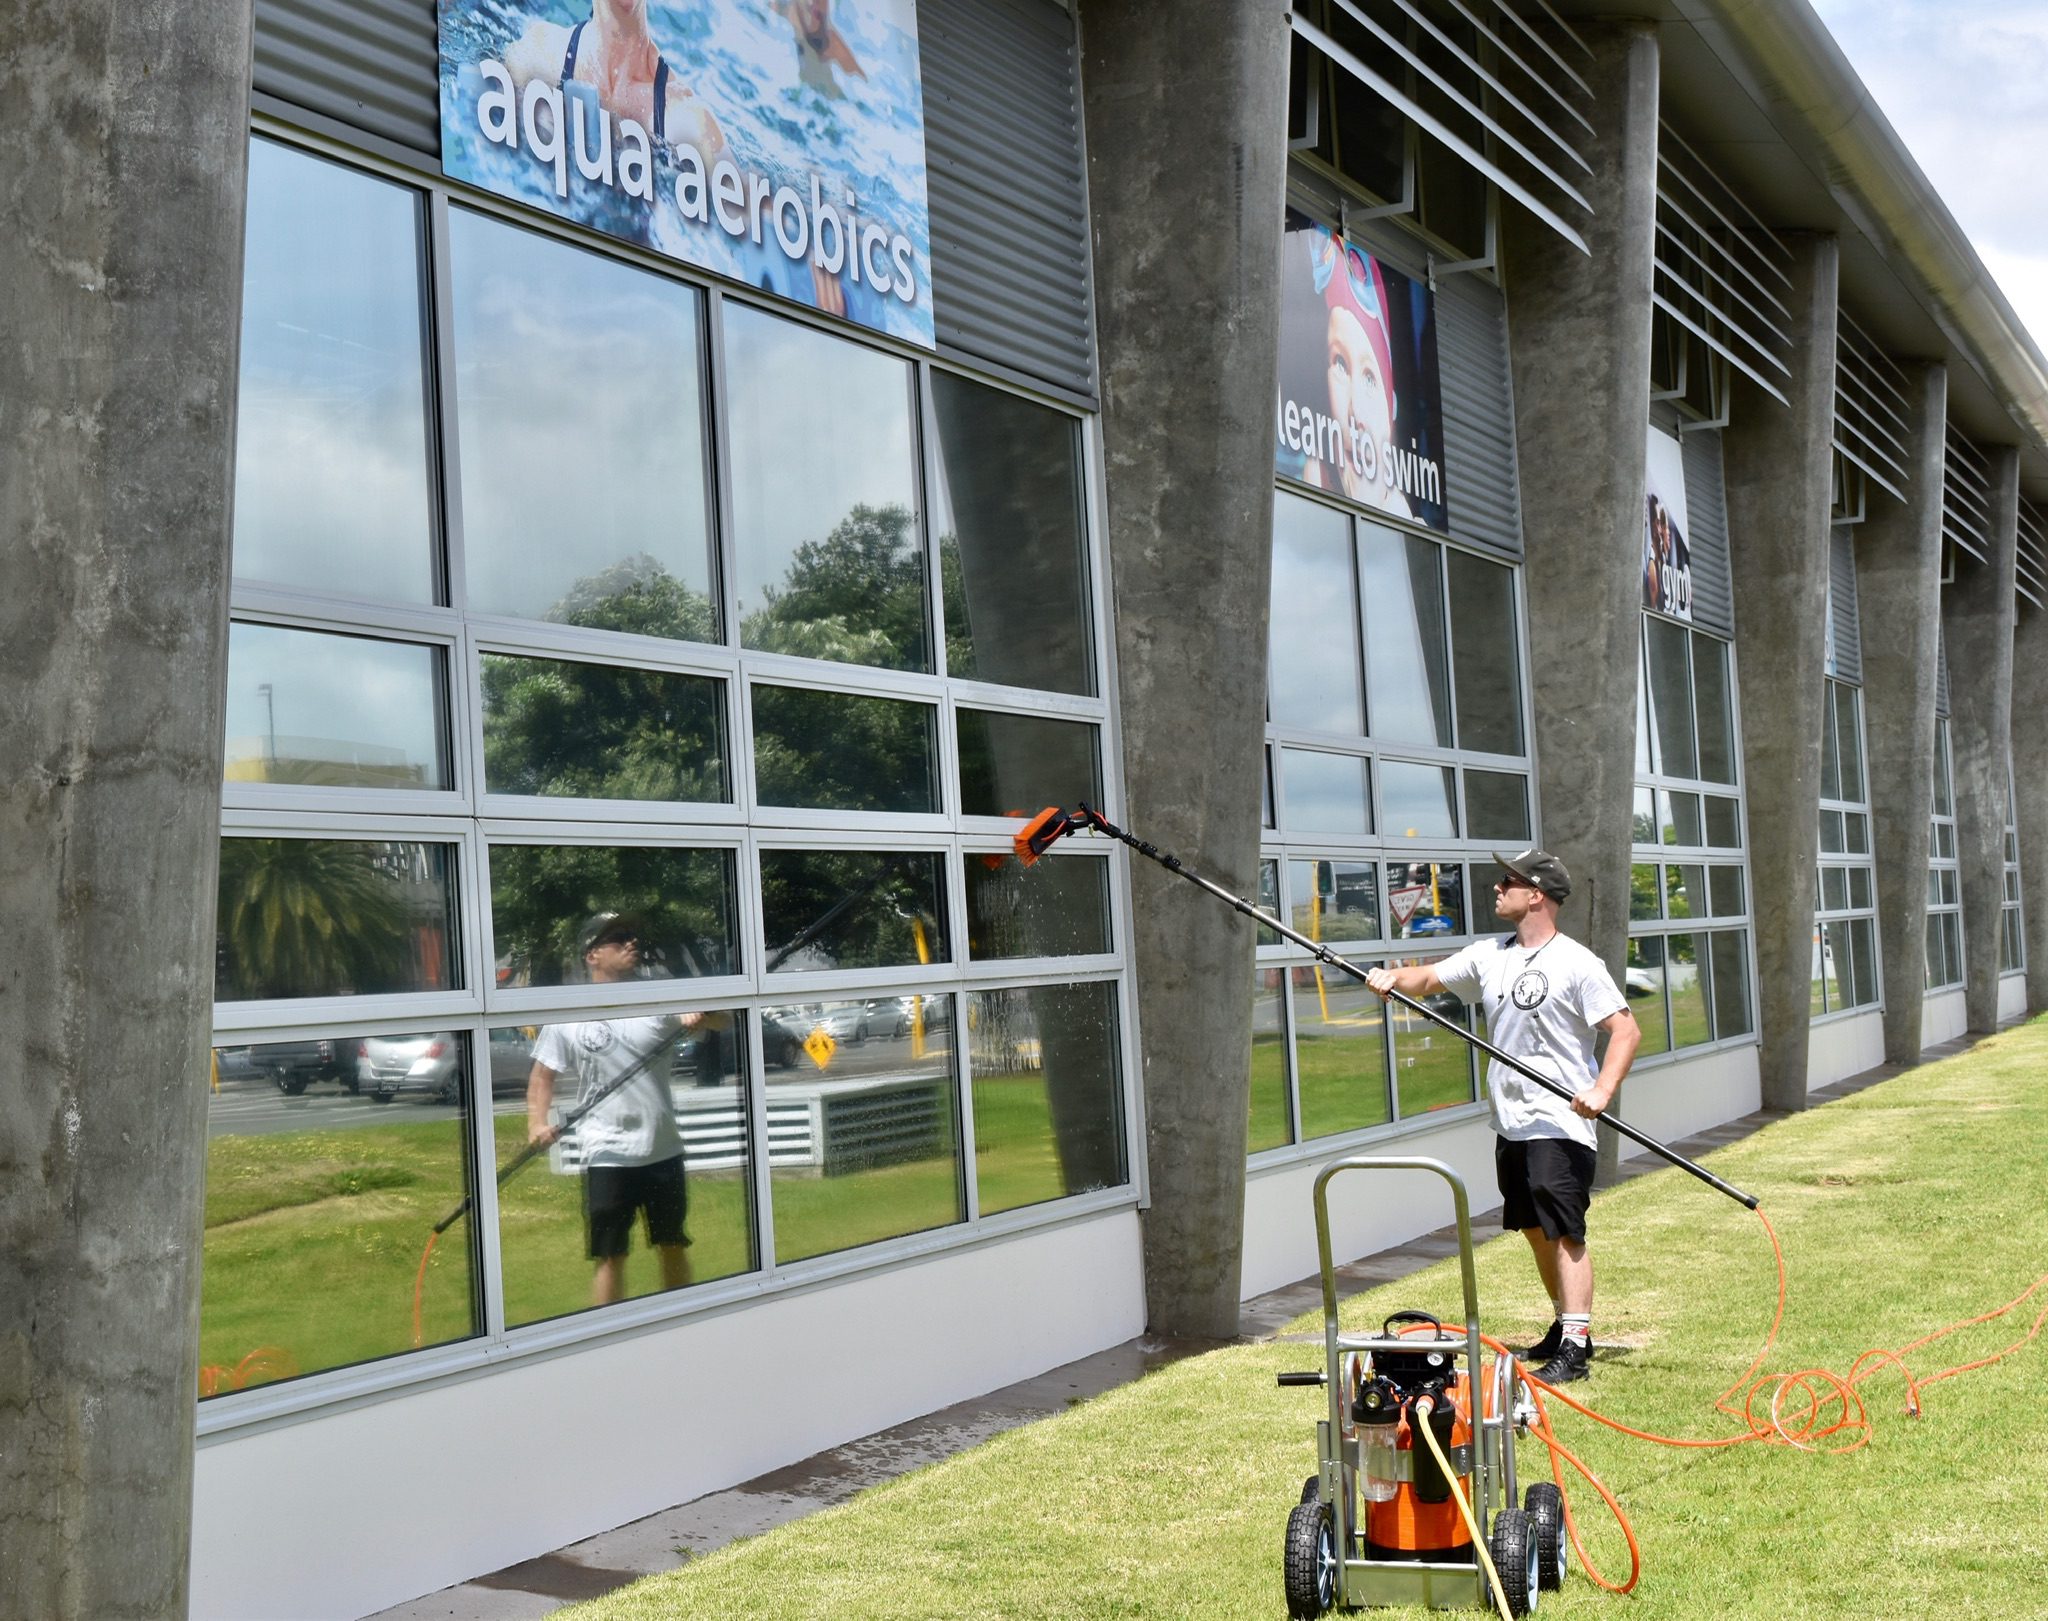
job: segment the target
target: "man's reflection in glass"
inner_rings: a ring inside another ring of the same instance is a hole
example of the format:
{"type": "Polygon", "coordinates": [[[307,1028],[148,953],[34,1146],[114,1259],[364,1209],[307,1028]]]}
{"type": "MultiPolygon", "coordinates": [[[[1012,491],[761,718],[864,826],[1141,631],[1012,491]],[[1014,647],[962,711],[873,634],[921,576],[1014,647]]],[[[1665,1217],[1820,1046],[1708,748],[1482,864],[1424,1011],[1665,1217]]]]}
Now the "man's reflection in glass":
{"type": "MultiPolygon", "coordinates": [[[[698,1013],[626,1017],[544,1026],[536,1043],[527,1096],[529,1142],[552,1143],[568,1134],[579,1152],[583,1176],[588,1254],[595,1263],[593,1302],[601,1306],[625,1298],[625,1264],[635,1217],[644,1213],[646,1236],[659,1258],[663,1289],[682,1288],[691,1281],[683,1146],[668,1082],[677,1037],[702,1019],[698,1013]],[[567,1132],[551,1118],[559,1077],[574,1072],[577,1092],[569,1107],[591,1106],[567,1132]]],[[[580,943],[591,983],[615,983],[639,978],[641,943],[638,919],[602,912],[585,926],[580,943]]]]}

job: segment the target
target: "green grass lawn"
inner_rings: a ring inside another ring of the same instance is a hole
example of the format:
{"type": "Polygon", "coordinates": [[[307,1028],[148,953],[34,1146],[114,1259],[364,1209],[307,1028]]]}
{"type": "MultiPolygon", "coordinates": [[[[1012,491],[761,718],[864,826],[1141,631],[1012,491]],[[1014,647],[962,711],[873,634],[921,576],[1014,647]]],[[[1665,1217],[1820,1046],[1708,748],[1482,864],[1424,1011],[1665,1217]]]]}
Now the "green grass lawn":
{"type": "MultiPolygon", "coordinates": [[[[562,1614],[576,1621],[693,1617],[1271,1618],[1282,1616],[1281,1530],[1313,1455],[1321,1392],[1273,1388],[1275,1371],[1320,1365],[1319,1316],[1289,1325],[1311,1343],[1239,1345],[1188,1360],[802,1521],[562,1614]]],[[[1642,1542],[1646,1573],[1632,1598],[1609,1597],[1576,1573],[1538,1612],[1553,1617],[1704,1618],[2039,1617],[2048,1558],[2048,1416],[2033,1402],[2048,1370],[2047,1338],[1993,1367],[1927,1387],[1924,1418],[1902,1417],[1902,1380],[1880,1372],[1862,1387],[1876,1422],[1869,1448],[1834,1458],[1755,1444],[1706,1453],[1648,1446],[1558,1409],[1559,1432],[1617,1491],[1642,1542]]],[[[2048,1021],[1774,1126],[1712,1157],[1716,1171],[1760,1196],[1785,1245],[1791,1280],[1785,1327],[1771,1369],[1847,1368],[1864,1348],[1895,1345],[2018,1296],[2048,1264],[2043,1237],[2048,1178],[2048,1021]]],[[[1711,1402],[1749,1363],[1770,1323],[1775,1288],[1769,1244],[1756,1218],[1680,1173],[1665,1171],[1600,1196],[1590,1226],[1600,1277],[1592,1406],[1639,1427],[1686,1437],[1735,1433],[1711,1402]]],[[[1547,1315],[1519,1238],[1483,1244],[1477,1264],[1486,1327],[1505,1336],[1536,1332],[1547,1315]]],[[[1401,1306],[1458,1314],[1456,1271],[1447,1263],[1348,1302],[1345,1323],[1360,1328],[1401,1306]]],[[[2008,1321],[1970,1329],[1910,1359],[1920,1374],[1987,1354],[2021,1336],[2045,1302],[2039,1296],[2008,1321]]],[[[1588,1491],[1572,1497],[1602,1564],[1626,1570],[1620,1539],[1588,1491]]],[[[1523,1442],[1524,1479],[1541,1471],[1541,1445],[1523,1442]]]]}

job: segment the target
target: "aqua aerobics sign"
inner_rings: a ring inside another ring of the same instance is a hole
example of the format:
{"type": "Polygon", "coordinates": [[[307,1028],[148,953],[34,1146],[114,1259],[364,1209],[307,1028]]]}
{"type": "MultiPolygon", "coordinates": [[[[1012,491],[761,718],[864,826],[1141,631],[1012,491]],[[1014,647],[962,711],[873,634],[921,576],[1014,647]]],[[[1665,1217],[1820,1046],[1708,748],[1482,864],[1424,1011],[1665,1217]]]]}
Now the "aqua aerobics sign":
{"type": "Polygon", "coordinates": [[[925,346],[934,343],[916,0],[534,0],[440,0],[442,163],[452,177],[685,262],[925,346]]]}

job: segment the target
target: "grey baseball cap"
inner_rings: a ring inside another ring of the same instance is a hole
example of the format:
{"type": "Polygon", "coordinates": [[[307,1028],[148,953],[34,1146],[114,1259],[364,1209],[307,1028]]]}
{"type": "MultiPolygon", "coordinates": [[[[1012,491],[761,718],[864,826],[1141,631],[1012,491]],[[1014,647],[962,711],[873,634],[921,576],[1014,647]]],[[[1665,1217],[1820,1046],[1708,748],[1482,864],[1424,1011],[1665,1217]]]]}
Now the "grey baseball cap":
{"type": "Polygon", "coordinates": [[[1561,903],[1571,894],[1572,886],[1568,871],[1560,859],[1547,851],[1532,847],[1511,856],[1494,851],[1494,860],[1513,875],[1535,885],[1540,891],[1561,903]]]}

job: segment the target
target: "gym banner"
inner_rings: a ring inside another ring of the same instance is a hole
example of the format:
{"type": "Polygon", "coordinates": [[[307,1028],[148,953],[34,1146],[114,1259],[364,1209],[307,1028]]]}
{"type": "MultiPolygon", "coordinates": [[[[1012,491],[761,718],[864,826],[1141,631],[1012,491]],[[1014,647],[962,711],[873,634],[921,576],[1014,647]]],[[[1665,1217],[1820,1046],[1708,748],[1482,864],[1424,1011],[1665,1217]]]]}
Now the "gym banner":
{"type": "Polygon", "coordinates": [[[1692,586],[1684,471],[1680,442],[1674,437],[1652,427],[1648,432],[1646,515],[1642,551],[1642,607],[1688,622],[1692,620],[1692,586]]]}
{"type": "Polygon", "coordinates": [[[444,171],[451,177],[706,270],[927,347],[934,343],[920,58],[913,0],[439,0],[440,92],[444,171]]]}
{"type": "Polygon", "coordinates": [[[1280,386],[1276,430],[1276,465],[1281,474],[1343,495],[1377,511],[1442,531],[1448,528],[1442,448],[1442,414],[1433,294],[1423,285],[1383,264],[1304,214],[1288,210],[1283,248],[1280,329],[1280,386]]]}

